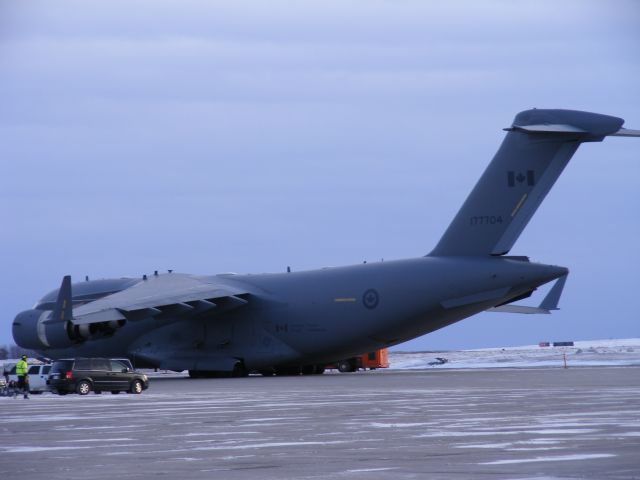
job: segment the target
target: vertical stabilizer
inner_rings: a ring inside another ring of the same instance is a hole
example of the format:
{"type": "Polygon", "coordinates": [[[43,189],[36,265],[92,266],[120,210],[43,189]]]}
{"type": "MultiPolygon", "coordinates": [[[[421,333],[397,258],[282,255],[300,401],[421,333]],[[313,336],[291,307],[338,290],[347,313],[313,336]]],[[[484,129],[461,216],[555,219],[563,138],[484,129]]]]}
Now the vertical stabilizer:
{"type": "Polygon", "coordinates": [[[533,109],[519,113],[515,119],[498,151],[433,251],[431,256],[486,255],[502,255],[508,253],[531,218],[581,143],[585,142],[602,141],[607,135],[622,135],[624,119],[582,111],[533,109]]]}

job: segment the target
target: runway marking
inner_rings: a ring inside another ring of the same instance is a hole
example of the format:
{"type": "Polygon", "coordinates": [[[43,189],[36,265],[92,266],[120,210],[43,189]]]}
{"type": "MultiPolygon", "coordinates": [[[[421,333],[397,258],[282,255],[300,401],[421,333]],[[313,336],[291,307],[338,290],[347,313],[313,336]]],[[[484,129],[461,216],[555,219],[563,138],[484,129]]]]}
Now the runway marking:
{"type": "Polygon", "coordinates": [[[563,447],[557,446],[559,447],[533,447],[511,448],[507,448],[504,450],[509,451],[538,451],[559,450],[563,450],[567,449],[567,447],[563,447]]]}
{"type": "Polygon", "coordinates": [[[318,445],[326,445],[352,443],[349,441],[330,441],[326,442],[312,441],[302,441],[300,442],[277,442],[255,443],[243,445],[219,445],[208,447],[199,447],[191,449],[186,449],[172,450],[175,451],[189,451],[212,450],[228,450],[268,448],[275,447],[290,447],[295,446],[318,445]]]}
{"type": "Polygon", "coordinates": [[[99,438],[95,439],[80,439],[60,440],[56,440],[57,443],[68,443],[89,442],[98,442],[121,441],[134,441],[134,439],[132,438],[99,438]]]}
{"type": "Polygon", "coordinates": [[[555,435],[558,434],[562,435],[563,434],[570,434],[591,433],[600,431],[599,429],[583,428],[579,428],[577,429],[551,429],[529,430],[522,430],[521,433],[540,434],[544,435],[545,434],[555,435]]]}
{"type": "Polygon", "coordinates": [[[406,428],[422,426],[429,426],[434,424],[432,422],[412,423],[377,423],[375,422],[368,425],[375,428],[406,428]]]}
{"type": "MultiPolygon", "coordinates": [[[[47,446],[43,447],[19,446],[13,447],[1,447],[5,453],[24,453],[41,452],[55,450],[69,450],[70,446],[58,447],[47,446]]],[[[75,446],[74,449],[81,449],[94,448],[88,446],[75,446]]]]}
{"type": "Polygon", "coordinates": [[[58,430],[68,431],[79,430],[89,430],[110,429],[117,429],[120,427],[116,426],[101,426],[81,427],[77,427],[72,425],[70,426],[56,427],[53,429],[58,430]]]}
{"type": "Polygon", "coordinates": [[[449,437],[465,437],[482,436],[505,435],[516,435],[522,432],[517,431],[509,431],[505,432],[499,431],[486,431],[482,432],[472,431],[459,432],[453,431],[439,431],[441,432],[426,433],[414,435],[413,438],[426,438],[449,437]]]}
{"type": "Polygon", "coordinates": [[[518,459],[500,460],[489,462],[478,463],[478,465],[500,465],[526,463],[544,462],[567,461],[572,461],[605,458],[615,457],[618,455],[612,454],[575,454],[573,455],[543,457],[538,457],[526,459],[518,459]]]}
{"type": "Polygon", "coordinates": [[[380,468],[376,468],[356,469],[346,470],[346,473],[357,473],[372,472],[383,471],[396,470],[400,467],[384,467],[380,468]]]}
{"type": "Polygon", "coordinates": [[[476,444],[472,444],[456,445],[455,448],[487,448],[491,449],[496,448],[505,448],[510,446],[514,444],[510,442],[506,442],[508,443],[498,443],[476,444]]]}

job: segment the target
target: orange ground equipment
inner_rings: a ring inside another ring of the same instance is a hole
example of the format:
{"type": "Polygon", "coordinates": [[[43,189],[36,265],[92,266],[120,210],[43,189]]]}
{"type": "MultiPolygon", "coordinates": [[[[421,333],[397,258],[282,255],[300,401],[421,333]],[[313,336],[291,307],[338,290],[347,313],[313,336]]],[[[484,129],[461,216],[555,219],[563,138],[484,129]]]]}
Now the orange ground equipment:
{"type": "Polygon", "coordinates": [[[388,353],[387,347],[373,352],[366,353],[353,357],[339,361],[333,364],[327,365],[326,368],[331,369],[337,369],[341,372],[354,372],[360,369],[367,370],[374,370],[380,368],[389,368],[388,353]]]}

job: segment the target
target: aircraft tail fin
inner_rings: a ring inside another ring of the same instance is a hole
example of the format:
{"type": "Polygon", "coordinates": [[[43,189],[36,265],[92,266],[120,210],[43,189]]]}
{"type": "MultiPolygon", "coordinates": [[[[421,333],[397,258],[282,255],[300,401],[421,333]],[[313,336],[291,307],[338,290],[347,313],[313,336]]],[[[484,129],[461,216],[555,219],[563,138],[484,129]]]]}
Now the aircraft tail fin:
{"type": "Polygon", "coordinates": [[[68,321],[72,320],[72,305],[71,276],[64,276],[58,294],[57,300],[50,318],[49,322],[68,321]]]}
{"type": "Polygon", "coordinates": [[[507,254],[581,143],[602,141],[606,136],[640,136],[640,131],[621,128],[624,120],[620,118],[583,111],[534,109],[521,112],[515,118],[501,146],[437,245],[429,255],[435,256],[484,255],[502,255],[507,254]]]}

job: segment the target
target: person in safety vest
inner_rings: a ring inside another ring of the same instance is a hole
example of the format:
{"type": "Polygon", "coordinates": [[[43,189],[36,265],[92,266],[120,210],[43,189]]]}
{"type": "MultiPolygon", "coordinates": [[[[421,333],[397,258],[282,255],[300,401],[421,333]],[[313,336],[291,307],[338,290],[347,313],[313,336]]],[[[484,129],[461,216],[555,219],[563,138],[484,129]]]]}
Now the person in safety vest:
{"type": "Polygon", "coordinates": [[[28,376],[27,374],[28,370],[27,355],[22,355],[21,359],[17,362],[16,367],[16,373],[18,380],[18,388],[22,390],[25,399],[29,399],[28,392],[29,394],[28,383],[28,376]]]}

